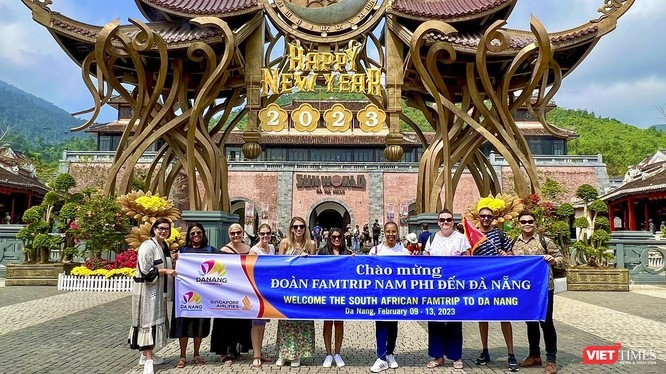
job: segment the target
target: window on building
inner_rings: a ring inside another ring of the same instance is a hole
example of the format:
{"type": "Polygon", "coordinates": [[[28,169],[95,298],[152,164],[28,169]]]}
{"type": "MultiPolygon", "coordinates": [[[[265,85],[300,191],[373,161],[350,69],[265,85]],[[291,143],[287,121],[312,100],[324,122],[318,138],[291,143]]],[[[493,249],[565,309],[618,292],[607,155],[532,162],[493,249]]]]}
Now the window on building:
{"type": "Polygon", "coordinates": [[[100,135],[99,138],[99,142],[98,147],[99,151],[112,151],[111,144],[111,136],[105,135],[100,135]]]}
{"type": "Polygon", "coordinates": [[[555,139],[553,142],[553,155],[564,155],[566,154],[565,145],[565,140],[563,139],[555,139]]]}
{"type": "Polygon", "coordinates": [[[130,119],[132,116],[132,111],[131,107],[129,107],[121,106],[118,111],[118,119],[130,119]]]}
{"type": "Polygon", "coordinates": [[[230,161],[241,161],[243,158],[242,154],[241,147],[226,147],[225,151],[226,151],[227,160],[230,161]]]}
{"type": "Polygon", "coordinates": [[[353,154],[354,162],[372,162],[374,161],[373,154],[373,150],[371,149],[355,149],[354,151],[353,149],[353,154]]]}
{"type": "Polygon", "coordinates": [[[268,148],[265,153],[266,153],[266,159],[269,161],[282,161],[286,160],[286,153],[287,155],[286,149],[276,148],[268,148]]]}
{"type": "Polygon", "coordinates": [[[307,149],[289,149],[288,152],[288,160],[291,161],[308,161],[309,159],[309,150],[307,149]]]}

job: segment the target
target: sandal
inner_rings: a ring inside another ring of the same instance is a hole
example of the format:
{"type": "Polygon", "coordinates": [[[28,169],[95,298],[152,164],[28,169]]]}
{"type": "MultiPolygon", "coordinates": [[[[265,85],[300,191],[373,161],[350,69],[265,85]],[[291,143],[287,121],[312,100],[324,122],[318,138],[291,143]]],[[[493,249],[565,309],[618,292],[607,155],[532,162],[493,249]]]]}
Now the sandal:
{"type": "Polygon", "coordinates": [[[228,355],[227,356],[221,357],[221,362],[229,366],[233,365],[235,357],[236,356],[228,355]]]}
{"type": "Polygon", "coordinates": [[[202,356],[196,355],[198,356],[194,356],[193,360],[197,366],[200,366],[205,364],[205,361],[200,357],[202,356]]]}
{"type": "Polygon", "coordinates": [[[180,357],[176,366],[178,368],[184,368],[186,365],[186,358],[182,357],[180,357]]]}
{"type": "Polygon", "coordinates": [[[432,369],[443,365],[444,364],[444,360],[442,358],[442,361],[433,360],[427,363],[426,368],[432,369]]]}
{"type": "Polygon", "coordinates": [[[463,360],[456,360],[455,362],[454,360],[453,367],[455,369],[463,369],[464,365],[462,361],[463,360]]]}
{"type": "Polygon", "coordinates": [[[262,366],[262,361],[261,357],[256,357],[253,359],[252,366],[253,367],[258,368],[262,366]]]}
{"type": "Polygon", "coordinates": [[[271,362],[273,361],[271,357],[267,356],[266,354],[262,354],[261,357],[261,361],[264,362],[271,362]]]}

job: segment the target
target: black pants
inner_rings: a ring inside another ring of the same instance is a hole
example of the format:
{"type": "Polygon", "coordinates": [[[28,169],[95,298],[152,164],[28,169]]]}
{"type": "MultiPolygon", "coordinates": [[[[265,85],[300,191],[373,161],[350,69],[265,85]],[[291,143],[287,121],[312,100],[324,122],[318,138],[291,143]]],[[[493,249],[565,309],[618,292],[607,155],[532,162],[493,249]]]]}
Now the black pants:
{"type": "Polygon", "coordinates": [[[553,320],[553,303],[554,291],[549,289],[548,296],[548,302],[546,320],[539,322],[526,322],[527,326],[527,329],[530,357],[540,357],[540,329],[543,329],[547,361],[552,362],[556,362],[557,344],[557,336],[553,320]]]}
{"type": "Polygon", "coordinates": [[[375,236],[373,234],[373,246],[375,246],[379,245],[379,235],[375,236]]]}

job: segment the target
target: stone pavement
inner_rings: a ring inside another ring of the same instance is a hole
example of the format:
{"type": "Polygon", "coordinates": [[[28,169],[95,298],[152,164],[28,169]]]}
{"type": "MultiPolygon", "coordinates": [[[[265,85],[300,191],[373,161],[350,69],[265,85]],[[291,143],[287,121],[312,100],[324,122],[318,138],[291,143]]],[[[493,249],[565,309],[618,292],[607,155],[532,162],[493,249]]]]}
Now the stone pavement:
{"type": "MultiPolygon", "coordinates": [[[[130,298],[126,293],[109,293],[59,292],[53,287],[3,287],[0,282],[0,373],[141,373],[141,368],[137,365],[138,353],[128,349],[126,342],[128,329],[130,298]]],[[[561,373],[666,373],[666,288],[653,286],[633,286],[629,293],[603,293],[565,292],[555,297],[555,316],[558,335],[558,361],[561,373]],[[612,345],[616,341],[622,343],[625,350],[654,350],[659,358],[650,364],[621,364],[594,366],[582,365],[582,350],[589,345],[612,345]]],[[[346,322],[342,354],[348,366],[343,369],[325,369],[320,366],[324,356],[321,334],[321,322],[317,322],[316,356],[305,360],[303,366],[297,369],[266,364],[260,369],[251,368],[249,358],[227,367],[208,351],[209,339],[204,339],[202,350],[206,365],[195,367],[191,361],[191,346],[188,356],[188,366],[184,369],[174,368],[178,358],[178,342],[172,341],[158,353],[167,362],[157,367],[159,373],[222,373],[291,372],[330,372],[367,373],[375,357],[374,324],[367,322],[346,322]]],[[[427,369],[423,366],[428,361],[426,323],[400,322],[396,356],[402,368],[386,373],[509,373],[506,364],[507,354],[498,324],[491,324],[490,351],[493,361],[486,367],[479,367],[473,362],[479,351],[478,327],[473,323],[464,323],[464,370],[453,370],[449,361],[446,367],[427,369]]],[[[521,360],[527,353],[526,329],[524,323],[514,323],[514,340],[516,355],[521,360]]],[[[276,321],[268,323],[265,341],[267,354],[275,356],[276,321]]],[[[542,373],[543,369],[522,369],[521,373],[542,373]]]]}

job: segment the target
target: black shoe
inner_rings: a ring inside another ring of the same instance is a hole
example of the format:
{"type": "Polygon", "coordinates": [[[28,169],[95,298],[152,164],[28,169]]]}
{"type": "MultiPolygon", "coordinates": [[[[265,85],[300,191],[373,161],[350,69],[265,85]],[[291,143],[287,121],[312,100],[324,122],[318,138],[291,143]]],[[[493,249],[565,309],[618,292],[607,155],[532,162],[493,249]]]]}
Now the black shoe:
{"type": "Polygon", "coordinates": [[[491,361],[490,358],[489,353],[484,351],[482,351],[476,359],[475,362],[478,365],[484,365],[491,361]]]}
{"type": "Polygon", "coordinates": [[[509,356],[508,360],[508,364],[510,371],[515,372],[519,371],[520,369],[520,368],[516,359],[515,356],[511,355],[513,356],[509,356]]]}

